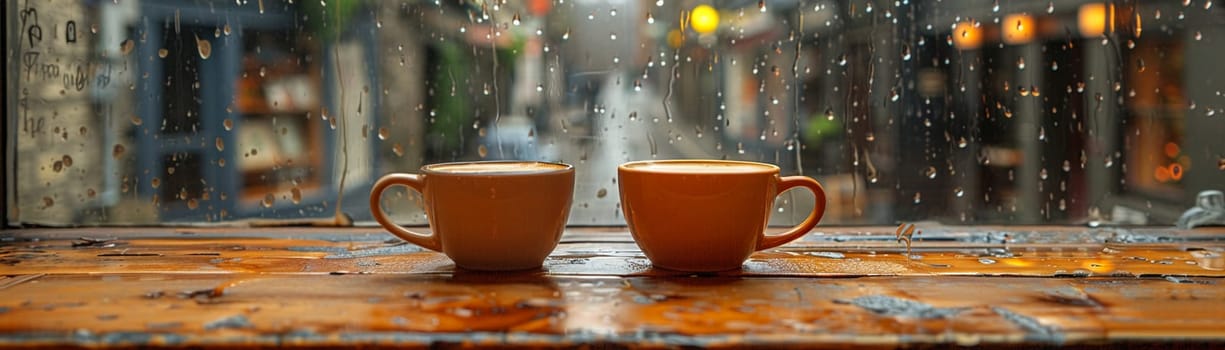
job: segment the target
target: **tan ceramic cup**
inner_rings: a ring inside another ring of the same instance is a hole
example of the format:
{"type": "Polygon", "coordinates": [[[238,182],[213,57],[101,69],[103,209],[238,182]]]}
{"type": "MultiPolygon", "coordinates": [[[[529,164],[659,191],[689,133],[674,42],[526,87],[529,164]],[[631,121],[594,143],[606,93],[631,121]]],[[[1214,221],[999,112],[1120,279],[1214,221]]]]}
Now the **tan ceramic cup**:
{"type": "Polygon", "coordinates": [[[419,174],[389,174],[375,181],[369,203],[374,218],[391,233],[411,243],[445,254],[460,267],[473,270],[520,270],[540,267],[547,256],[558,244],[567,220],[572,199],[575,175],[572,165],[540,162],[500,161],[434,164],[422,167],[419,174]],[[394,185],[404,185],[422,193],[429,224],[433,233],[428,235],[414,232],[392,222],[379,205],[384,189],[394,185]]]}
{"type": "Polygon", "coordinates": [[[749,162],[709,160],[665,160],[624,163],[617,170],[623,212],[635,241],[655,267],[684,271],[719,271],[737,269],[753,252],[782,245],[803,236],[815,226],[824,213],[826,200],[824,191],[817,181],[803,176],[780,177],[778,167],[770,164],[749,162]],[[815,195],[816,201],[812,211],[802,223],[782,234],[766,236],[765,229],[771,208],[777,195],[793,187],[807,188],[815,195]]]}

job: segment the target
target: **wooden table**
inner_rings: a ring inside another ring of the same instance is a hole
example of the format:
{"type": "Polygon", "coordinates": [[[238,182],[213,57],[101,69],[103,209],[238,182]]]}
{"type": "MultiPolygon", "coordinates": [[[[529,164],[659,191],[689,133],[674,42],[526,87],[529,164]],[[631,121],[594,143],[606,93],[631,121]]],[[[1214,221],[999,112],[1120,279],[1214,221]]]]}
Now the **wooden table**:
{"type": "Polygon", "coordinates": [[[1176,230],[1155,228],[1013,227],[957,227],[922,224],[909,259],[893,227],[820,228],[801,241],[751,256],[741,270],[710,274],[692,274],[653,269],[622,228],[572,228],[542,269],[513,273],[482,273],[457,270],[444,255],[401,244],[379,229],[275,228],[24,229],[0,232],[0,346],[38,347],[353,346],[379,347],[442,346],[741,347],[747,345],[775,347],[957,345],[1001,346],[1066,345],[1091,347],[1187,345],[1225,347],[1225,229],[1176,230]]]}

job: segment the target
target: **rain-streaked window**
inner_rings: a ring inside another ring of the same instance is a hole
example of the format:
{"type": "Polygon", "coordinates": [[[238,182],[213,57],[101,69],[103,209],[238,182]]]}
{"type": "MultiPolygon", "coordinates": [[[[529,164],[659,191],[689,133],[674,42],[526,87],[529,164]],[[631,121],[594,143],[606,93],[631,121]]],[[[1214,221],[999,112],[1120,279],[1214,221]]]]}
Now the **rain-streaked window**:
{"type": "MultiPolygon", "coordinates": [[[[615,167],[632,160],[688,158],[752,160],[780,165],[784,174],[818,178],[829,195],[824,224],[881,224],[925,220],[956,224],[1117,224],[1170,225],[1204,190],[1225,189],[1225,73],[1225,12],[1211,0],[1150,1],[606,0],[436,0],[422,1],[304,0],[173,1],[6,1],[6,214],[11,223],[43,225],[137,225],[252,222],[369,222],[369,187],[378,176],[440,162],[511,159],[545,160],[575,164],[578,176],[569,225],[623,225],[615,167]]],[[[426,223],[419,193],[396,188],[383,204],[401,223],[426,223]]],[[[799,190],[780,197],[770,220],[777,225],[800,221],[812,205],[812,195],[799,190]]]]}

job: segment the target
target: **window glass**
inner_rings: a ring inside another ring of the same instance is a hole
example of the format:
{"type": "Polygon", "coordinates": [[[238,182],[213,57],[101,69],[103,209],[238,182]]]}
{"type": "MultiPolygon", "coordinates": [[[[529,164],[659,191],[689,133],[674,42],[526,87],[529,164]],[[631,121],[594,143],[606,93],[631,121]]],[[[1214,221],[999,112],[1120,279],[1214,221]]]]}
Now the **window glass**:
{"type": "MultiPolygon", "coordinates": [[[[751,160],[779,165],[784,175],[810,175],[825,185],[829,202],[824,224],[889,224],[923,219],[955,224],[1171,224],[1205,190],[1225,188],[1225,71],[1216,60],[1225,55],[1225,15],[1214,1],[749,0],[745,1],[636,0],[284,1],[72,1],[20,0],[5,3],[8,72],[5,99],[8,220],[13,223],[55,225],[133,225],[249,222],[284,223],[338,223],[370,221],[367,199],[374,178],[438,162],[519,159],[565,162],[578,167],[571,225],[623,225],[615,167],[631,160],[686,158],[751,160]]],[[[398,188],[382,203],[401,223],[426,224],[420,194],[398,188]]],[[[770,221],[780,225],[800,221],[814,199],[803,190],[780,195],[770,221]]]]}

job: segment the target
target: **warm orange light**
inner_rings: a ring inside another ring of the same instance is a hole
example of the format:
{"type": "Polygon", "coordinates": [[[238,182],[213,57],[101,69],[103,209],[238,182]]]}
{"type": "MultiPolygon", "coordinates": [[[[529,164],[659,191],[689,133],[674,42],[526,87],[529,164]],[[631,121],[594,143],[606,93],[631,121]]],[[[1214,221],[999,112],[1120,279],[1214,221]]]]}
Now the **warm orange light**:
{"type": "Polygon", "coordinates": [[[1181,164],[1174,163],[1168,166],[1171,179],[1174,181],[1179,181],[1182,179],[1184,172],[1181,164]]]}
{"type": "Polygon", "coordinates": [[[1112,32],[1114,28],[1112,19],[1114,8],[1103,3],[1091,3],[1080,6],[1078,14],[1078,26],[1081,36],[1086,37],[1099,37],[1108,31],[1112,32]]]}
{"type": "Polygon", "coordinates": [[[1170,181],[1171,177],[1172,177],[1170,169],[1164,166],[1157,166],[1154,171],[1154,177],[1157,181],[1162,183],[1170,181]]]}
{"type": "Polygon", "coordinates": [[[1171,142],[1165,143],[1164,150],[1165,154],[1170,158],[1176,158],[1180,152],[1180,148],[1177,143],[1171,142]]]}
{"type": "Polygon", "coordinates": [[[528,6],[529,12],[536,16],[542,16],[547,15],[552,6],[552,2],[548,0],[528,0],[528,6]]]}
{"type": "Polygon", "coordinates": [[[669,31],[666,38],[668,43],[670,47],[674,48],[678,48],[682,45],[684,40],[684,36],[679,29],[674,29],[669,31]]]}
{"type": "Polygon", "coordinates": [[[953,41],[957,49],[968,50],[979,48],[982,38],[981,33],[981,29],[971,22],[958,22],[954,28],[952,35],[953,41]]]}
{"type": "Polygon", "coordinates": [[[1033,37],[1035,33],[1034,21],[1031,16],[1024,14],[1010,14],[1005,17],[1001,25],[1002,29],[1004,42],[1010,44],[1021,44],[1029,42],[1033,37]]]}

